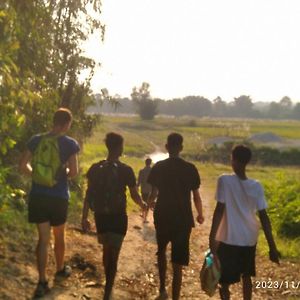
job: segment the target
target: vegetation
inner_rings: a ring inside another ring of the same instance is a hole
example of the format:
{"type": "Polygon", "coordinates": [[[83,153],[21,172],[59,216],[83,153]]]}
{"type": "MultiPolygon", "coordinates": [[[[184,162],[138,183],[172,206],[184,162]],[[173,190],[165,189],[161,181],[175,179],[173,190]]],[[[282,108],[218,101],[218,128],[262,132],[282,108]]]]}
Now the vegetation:
{"type": "Polygon", "coordinates": [[[152,100],[150,95],[150,91],[149,90],[150,86],[148,83],[144,82],[140,88],[135,87],[133,88],[131,96],[134,103],[136,105],[138,114],[140,115],[141,119],[146,120],[152,120],[155,116],[157,113],[157,108],[158,104],[156,100],[152,100]]]}
{"type": "Polygon", "coordinates": [[[104,28],[99,19],[101,2],[97,0],[43,1],[27,1],[5,0],[0,3],[0,183],[2,187],[0,194],[0,209],[4,210],[8,203],[19,197],[22,193],[14,187],[20,186],[18,173],[15,168],[16,159],[30,136],[35,133],[48,130],[52,122],[53,112],[59,107],[67,107],[71,109],[74,115],[73,135],[82,142],[84,138],[90,135],[98,117],[86,114],[86,108],[94,101],[90,89],[90,82],[95,65],[94,61],[83,56],[80,45],[92,32],[99,31],[99,40],[104,35],[104,28]],[[83,80],[79,80],[79,74],[86,70],[89,75],[83,80]]]}
{"type": "MultiPolygon", "coordinates": [[[[242,95],[230,102],[226,102],[219,97],[211,101],[211,100],[201,96],[187,96],[183,98],[178,98],[166,100],[164,99],[156,99],[156,114],[172,116],[188,116],[201,117],[234,118],[269,119],[275,120],[286,119],[291,119],[300,120],[300,103],[293,104],[293,103],[289,97],[283,97],[279,102],[263,103],[265,102],[254,103],[250,96],[242,95]]],[[[125,114],[134,114],[136,111],[133,99],[123,98],[117,97],[120,104],[116,112],[125,114]]],[[[101,109],[101,113],[106,113],[115,112],[109,105],[103,105],[101,109]]],[[[97,111],[94,107],[90,107],[90,111],[97,111]]]]}

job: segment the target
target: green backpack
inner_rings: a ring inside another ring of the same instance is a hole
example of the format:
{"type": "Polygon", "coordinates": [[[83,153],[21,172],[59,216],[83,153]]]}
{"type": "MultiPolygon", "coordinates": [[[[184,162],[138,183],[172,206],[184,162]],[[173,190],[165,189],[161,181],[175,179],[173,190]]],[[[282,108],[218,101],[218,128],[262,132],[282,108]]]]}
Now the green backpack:
{"type": "Polygon", "coordinates": [[[60,157],[58,142],[58,136],[51,136],[48,134],[43,134],[40,141],[33,154],[32,163],[32,178],[33,182],[43,186],[52,187],[57,183],[57,178],[59,174],[62,170],[62,165],[60,157]]]}

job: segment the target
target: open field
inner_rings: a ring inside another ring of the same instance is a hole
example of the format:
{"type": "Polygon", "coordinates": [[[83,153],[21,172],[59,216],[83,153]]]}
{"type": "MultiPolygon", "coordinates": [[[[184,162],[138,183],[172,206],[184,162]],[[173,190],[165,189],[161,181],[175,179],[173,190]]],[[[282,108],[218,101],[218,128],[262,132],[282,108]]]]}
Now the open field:
{"type": "MultiPolygon", "coordinates": [[[[107,132],[114,131],[121,133],[124,137],[125,141],[124,155],[121,159],[130,165],[134,168],[136,175],[143,166],[143,158],[158,149],[164,152],[164,146],[167,135],[171,132],[175,131],[184,135],[184,149],[182,155],[188,159],[194,156],[198,149],[202,148],[206,141],[221,136],[228,136],[240,140],[248,137],[255,133],[262,133],[267,131],[275,134],[283,138],[287,138],[300,139],[300,122],[289,121],[277,122],[261,120],[221,120],[178,118],[158,118],[153,121],[143,121],[136,117],[104,116],[101,123],[96,130],[94,135],[85,144],[81,158],[83,171],[86,171],[90,164],[99,160],[105,158],[106,152],[103,140],[107,132]]],[[[214,194],[215,186],[218,176],[223,173],[231,172],[230,165],[207,163],[202,163],[197,161],[193,161],[196,165],[200,173],[202,180],[202,188],[209,197],[204,201],[209,201],[210,205],[214,206],[214,194]]],[[[248,176],[260,180],[263,184],[269,182],[277,176],[286,175],[300,182],[300,172],[299,168],[293,167],[272,167],[266,166],[250,165],[248,169],[248,176]]],[[[296,239],[292,241],[277,237],[280,245],[281,243],[283,255],[291,257],[300,257],[300,241],[296,239]],[[285,247],[284,244],[289,244],[289,247],[285,247]]],[[[259,248],[266,253],[266,245],[263,238],[259,248]]],[[[267,199],[269,202],[273,199],[267,199]]]]}

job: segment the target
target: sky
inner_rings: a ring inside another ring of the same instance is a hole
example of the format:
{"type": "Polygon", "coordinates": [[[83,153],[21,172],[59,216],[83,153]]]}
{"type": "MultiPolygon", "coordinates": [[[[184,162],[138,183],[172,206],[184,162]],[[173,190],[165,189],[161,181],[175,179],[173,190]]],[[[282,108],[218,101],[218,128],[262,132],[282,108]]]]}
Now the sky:
{"type": "Polygon", "coordinates": [[[300,102],[300,0],[102,0],[102,20],[106,27],[104,43],[97,36],[93,36],[84,47],[87,55],[101,63],[101,67],[97,69],[92,82],[92,91],[97,92],[106,87],[111,95],[118,94],[123,97],[130,97],[133,86],[141,86],[142,82],[149,82],[151,97],[164,99],[181,98],[189,95],[202,96],[212,100],[219,96],[227,102],[241,95],[249,95],[254,102],[263,101],[279,101],[283,96],[288,96],[295,102],[300,102]]]}

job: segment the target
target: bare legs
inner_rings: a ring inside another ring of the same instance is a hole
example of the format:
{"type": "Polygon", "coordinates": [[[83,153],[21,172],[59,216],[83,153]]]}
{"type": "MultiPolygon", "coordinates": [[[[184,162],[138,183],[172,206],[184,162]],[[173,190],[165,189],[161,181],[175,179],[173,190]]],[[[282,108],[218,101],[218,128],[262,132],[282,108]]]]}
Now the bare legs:
{"type": "Polygon", "coordinates": [[[45,282],[46,280],[46,268],[48,260],[48,249],[50,238],[50,230],[51,228],[49,222],[47,222],[43,223],[37,224],[38,234],[38,242],[36,247],[37,267],[39,275],[39,281],[41,282],[45,282]]]}
{"type": "MultiPolygon", "coordinates": [[[[242,276],[243,290],[243,299],[246,300],[251,300],[252,298],[252,281],[250,276],[242,276]]],[[[222,284],[219,290],[221,299],[224,300],[229,300],[230,298],[229,284],[222,284]]]]}
{"type": "Polygon", "coordinates": [[[103,299],[105,300],[109,300],[112,292],[112,290],[114,283],[117,270],[118,259],[119,257],[120,249],[115,248],[107,245],[103,245],[103,263],[105,271],[106,283],[105,287],[105,291],[103,299]]]}
{"type": "Polygon", "coordinates": [[[180,298],[180,294],[182,279],[182,265],[177,264],[173,263],[173,273],[172,290],[172,298],[173,300],[177,300],[180,298]]]}
{"type": "MultiPolygon", "coordinates": [[[[50,238],[51,228],[49,221],[44,223],[37,224],[38,234],[38,241],[36,249],[37,265],[39,276],[39,281],[44,282],[46,281],[46,270],[48,259],[48,251],[50,238]]],[[[64,264],[64,255],[65,249],[64,234],[65,224],[59,226],[53,227],[54,240],[55,244],[54,249],[56,261],[56,266],[58,272],[63,268],[64,264]]]]}
{"type": "Polygon", "coordinates": [[[56,261],[56,267],[57,271],[59,271],[63,269],[64,265],[65,244],[65,224],[64,224],[57,226],[53,227],[54,240],[55,244],[54,249],[56,261]]]}
{"type": "MultiPolygon", "coordinates": [[[[166,246],[159,250],[158,255],[158,264],[160,283],[160,294],[164,293],[166,290],[165,281],[166,283],[166,271],[167,267],[166,254],[166,246]]],[[[172,291],[172,298],[173,300],[177,300],[180,298],[180,294],[182,279],[182,265],[177,264],[173,262],[173,270],[172,291]]]]}

